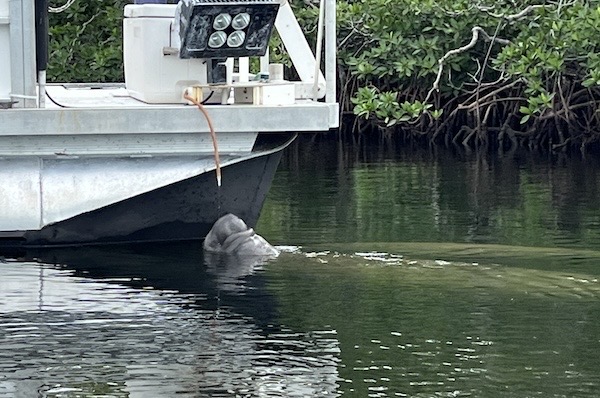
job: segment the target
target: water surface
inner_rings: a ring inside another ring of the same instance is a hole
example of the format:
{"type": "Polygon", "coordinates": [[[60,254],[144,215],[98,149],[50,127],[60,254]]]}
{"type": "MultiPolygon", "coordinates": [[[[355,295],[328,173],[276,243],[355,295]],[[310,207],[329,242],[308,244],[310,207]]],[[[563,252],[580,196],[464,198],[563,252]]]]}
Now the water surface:
{"type": "Polygon", "coordinates": [[[59,249],[48,251],[13,253],[0,263],[0,397],[286,397],[290,396],[429,397],[596,397],[600,388],[600,327],[597,320],[600,315],[599,171],[597,162],[573,157],[510,153],[491,156],[417,150],[392,144],[356,147],[315,138],[301,141],[286,153],[256,230],[286,251],[277,259],[267,263],[204,258],[199,243],[59,249]]]}

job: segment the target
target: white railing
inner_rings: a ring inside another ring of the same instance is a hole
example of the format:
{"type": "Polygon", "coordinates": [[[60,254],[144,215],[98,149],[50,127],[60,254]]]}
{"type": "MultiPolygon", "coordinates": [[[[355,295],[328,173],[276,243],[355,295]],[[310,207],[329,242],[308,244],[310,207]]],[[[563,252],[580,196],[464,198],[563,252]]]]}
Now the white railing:
{"type": "Polygon", "coordinates": [[[36,85],[35,52],[34,0],[0,0],[0,22],[5,22],[0,25],[0,54],[7,54],[0,63],[0,97],[8,96],[14,107],[37,107],[36,85]]]}

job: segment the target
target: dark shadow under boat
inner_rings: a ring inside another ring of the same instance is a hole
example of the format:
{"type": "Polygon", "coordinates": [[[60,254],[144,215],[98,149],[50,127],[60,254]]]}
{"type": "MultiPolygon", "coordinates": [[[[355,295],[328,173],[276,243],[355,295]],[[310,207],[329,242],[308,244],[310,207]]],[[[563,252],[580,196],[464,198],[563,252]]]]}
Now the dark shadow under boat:
{"type": "Polygon", "coordinates": [[[8,248],[0,249],[0,256],[19,261],[30,261],[74,271],[75,276],[124,285],[138,289],[151,288],[160,291],[175,291],[183,295],[191,295],[198,298],[195,303],[199,308],[212,311],[225,308],[233,312],[252,319],[254,324],[262,330],[272,331],[277,323],[277,305],[275,299],[268,291],[262,267],[268,260],[260,257],[239,258],[234,256],[215,256],[203,252],[200,242],[170,242],[168,243],[108,245],[98,246],[78,246],[47,248],[8,248]]]}

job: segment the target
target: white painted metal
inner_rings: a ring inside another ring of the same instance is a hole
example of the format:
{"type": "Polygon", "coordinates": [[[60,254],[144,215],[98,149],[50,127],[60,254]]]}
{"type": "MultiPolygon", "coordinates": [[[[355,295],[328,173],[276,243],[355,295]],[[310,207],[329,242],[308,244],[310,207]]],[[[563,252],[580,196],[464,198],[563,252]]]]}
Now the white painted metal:
{"type": "Polygon", "coordinates": [[[247,57],[240,57],[238,60],[238,76],[239,82],[244,83],[249,81],[249,58],[247,57]]]}
{"type": "MultiPolygon", "coordinates": [[[[213,153],[213,145],[209,133],[158,133],[156,134],[105,134],[71,135],[22,135],[0,136],[0,156],[12,156],[35,155],[45,156],[66,155],[74,156],[97,155],[128,156],[170,154],[198,154],[213,153]]],[[[227,133],[219,132],[217,137],[220,153],[250,153],[258,134],[250,132],[227,133]]]]}
{"type": "Polygon", "coordinates": [[[2,230],[14,231],[32,229],[37,229],[40,225],[41,216],[40,183],[40,160],[36,158],[10,159],[0,159],[0,219],[2,223],[2,230]]]}
{"type": "Polygon", "coordinates": [[[327,107],[328,105],[329,111],[329,124],[330,128],[338,128],[340,125],[340,119],[339,104],[336,102],[331,102],[333,103],[326,102],[327,107]]]}
{"type": "Polygon", "coordinates": [[[326,77],[327,83],[325,101],[330,107],[330,119],[329,123],[330,127],[339,127],[340,121],[339,105],[337,101],[337,37],[336,28],[337,24],[336,17],[336,0],[325,0],[325,31],[326,35],[325,40],[325,61],[326,77]]]}
{"type": "MultiPolygon", "coordinates": [[[[319,9],[317,29],[317,34],[315,54],[316,59],[315,62],[315,69],[314,76],[319,76],[321,69],[322,47],[324,26],[325,10],[324,0],[319,0],[319,9]]],[[[314,77],[313,90],[313,98],[315,101],[319,99],[319,94],[318,79],[314,77]]]]}
{"type": "Polygon", "coordinates": [[[9,1],[11,0],[0,0],[0,21],[4,21],[1,23],[8,23],[9,17],[9,1]]]}
{"type": "MultiPolygon", "coordinates": [[[[298,85],[296,94],[297,98],[314,98],[312,86],[315,79],[315,57],[306,40],[303,32],[294,14],[288,1],[284,0],[281,5],[275,22],[275,26],[301,80],[306,85],[298,85]]],[[[323,98],[325,94],[325,80],[323,75],[319,70],[319,98],[323,98]]]]}
{"type": "Polygon", "coordinates": [[[270,55],[268,47],[267,46],[266,52],[264,56],[260,57],[260,71],[261,73],[265,73],[269,70],[268,69],[270,62],[270,55]]]}
{"type": "MultiPolygon", "coordinates": [[[[141,104],[136,107],[118,106],[75,108],[31,109],[27,110],[9,109],[0,111],[0,136],[14,135],[45,136],[67,135],[122,134],[190,133],[208,132],[207,122],[197,108],[190,106],[155,106],[141,104]]],[[[313,101],[297,101],[293,105],[283,106],[212,105],[207,108],[217,132],[238,132],[321,131],[330,128],[330,108],[327,104],[313,101]]]]}
{"type": "Polygon", "coordinates": [[[269,81],[272,82],[281,82],[285,81],[284,76],[284,65],[280,63],[273,63],[275,64],[270,64],[268,68],[269,77],[269,81]]]}
{"type": "Polygon", "coordinates": [[[233,81],[233,75],[234,63],[235,59],[233,58],[227,58],[225,62],[226,70],[226,84],[230,85],[233,81]]]}
{"type": "Polygon", "coordinates": [[[161,4],[147,3],[145,4],[134,4],[136,5],[129,4],[124,7],[124,18],[173,18],[175,15],[175,11],[178,5],[172,4],[161,4]]]}
{"type": "Polygon", "coordinates": [[[21,107],[32,108],[37,106],[35,58],[34,0],[9,0],[10,29],[10,36],[11,90],[10,96],[15,102],[14,107],[21,107]]]}
{"type": "Polygon", "coordinates": [[[38,72],[38,107],[41,108],[45,108],[46,92],[46,70],[43,70],[38,72]]]}
{"type": "Polygon", "coordinates": [[[0,54],[3,54],[0,57],[0,102],[10,102],[11,82],[11,56],[10,37],[9,14],[9,0],[0,0],[0,54]]]}
{"type": "Polygon", "coordinates": [[[260,105],[274,105],[278,106],[287,105],[295,104],[295,89],[294,85],[290,83],[274,84],[260,84],[259,82],[253,90],[253,104],[260,105]]]}
{"type": "Polygon", "coordinates": [[[336,26],[337,22],[336,15],[336,0],[325,0],[325,60],[325,76],[327,83],[325,100],[329,103],[333,103],[337,102],[337,41],[336,26]]]}

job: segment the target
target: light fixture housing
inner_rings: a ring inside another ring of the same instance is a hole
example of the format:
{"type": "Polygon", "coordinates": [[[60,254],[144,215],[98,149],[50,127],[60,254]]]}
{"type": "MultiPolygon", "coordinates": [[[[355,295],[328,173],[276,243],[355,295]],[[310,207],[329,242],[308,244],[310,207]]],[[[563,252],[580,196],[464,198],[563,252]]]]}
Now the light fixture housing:
{"type": "Polygon", "coordinates": [[[181,11],[179,16],[181,47],[179,53],[180,58],[221,58],[234,57],[261,56],[265,54],[267,49],[279,7],[279,3],[275,0],[180,0],[181,11]],[[216,32],[224,32],[228,39],[223,45],[215,46],[216,32]]]}

